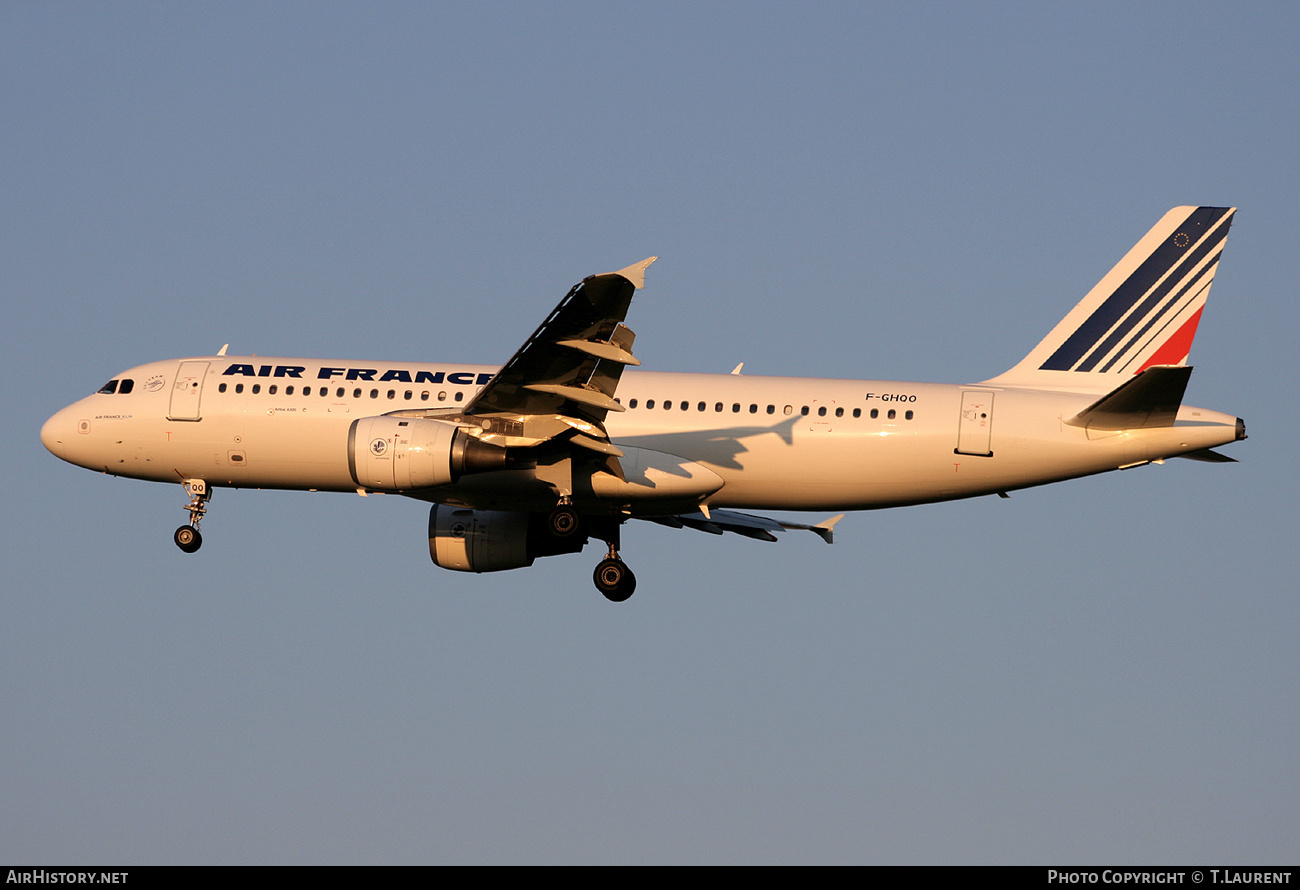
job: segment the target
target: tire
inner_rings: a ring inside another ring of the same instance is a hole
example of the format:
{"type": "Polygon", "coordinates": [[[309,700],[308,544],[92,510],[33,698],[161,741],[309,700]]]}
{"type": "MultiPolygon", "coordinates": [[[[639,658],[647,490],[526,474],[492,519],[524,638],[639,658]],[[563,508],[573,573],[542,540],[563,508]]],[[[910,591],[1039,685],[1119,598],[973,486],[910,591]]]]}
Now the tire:
{"type": "Polygon", "coordinates": [[[202,539],[198,529],[189,525],[185,525],[178,528],[174,534],[174,540],[177,546],[185,553],[192,553],[196,551],[201,547],[202,539]]]}
{"type": "Polygon", "coordinates": [[[579,533],[581,528],[581,519],[577,511],[567,505],[559,505],[547,516],[547,528],[550,535],[557,540],[566,540],[573,537],[579,533]]]}
{"type": "Polygon", "coordinates": [[[623,602],[632,596],[636,587],[636,580],[634,574],[621,560],[610,558],[599,563],[593,574],[593,579],[596,586],[607,599],[613,602],[623,602]]]}

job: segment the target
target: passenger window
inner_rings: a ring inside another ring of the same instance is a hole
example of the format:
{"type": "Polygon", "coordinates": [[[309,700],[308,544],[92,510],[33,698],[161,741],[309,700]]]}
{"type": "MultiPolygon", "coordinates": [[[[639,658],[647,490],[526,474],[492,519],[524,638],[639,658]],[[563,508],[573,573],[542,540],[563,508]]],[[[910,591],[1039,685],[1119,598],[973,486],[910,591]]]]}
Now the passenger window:
{"type": "Polygon", "coordinates": [[[412,400],[412,392],[408,390],[409,391],[404,391],[404,400],[412,400]]]}
{"type": "Polygon", "coordinates": [[[427,391],[421,391],[421,401],[428,401],[431,394],[427,391]]]}
{"type": "Polygon", "coordinates": [[[732,413],[739,413],[741,409],[740,403],[733,403],[732,408],[732,413]]]}
{"type": "Polygon", "coordinates": [[[243,392],[243,383],[237,383],[235,387],[235,391],[238,395],[243,392]]]}
{"type": "Polygon", "coordinates": [[[680,409],[685,411],[689,410],[689,403],[686,401],[682,401],[680,404],[680,409]]]}
{"type": "Polygon", "coordinates": [[[254,384],[251,388],[251,394],[260,394],[260,384],[254,384]]]}
{"type": "Polygon", "coordinates": [[[353,398],[360,398],[362,394],[362,388],[355,388],[353,391],[353,398]]]}
{"type": "Polygon", "coordinates": [[[905,413],[905,420],[912,420],[914,416],[914,412],[911,410],[907,410],[905,413]]]}
{"type": "Polygon", "coordinates": [[[724,407],[722,402],[720,402],[715,404],[715,412],[722,412],[724,407]]]}
{"type": "Polygon", "coordinates": [[[770,415],[775,414],[775,406],[770,404],[766,408],[766,413],[770,415]]]}
{"type": "Polygon", "coordinates": [[[369,394],[371,399],[378,399],[378,389],[372,389],[369,394]]]}
{"type": "Polygon", "coordinates": [[[268,394],[273,395],[277,394],[277,385],[272,384],[268,388],[268,394]]]}
{"type": "Polygon", "coordinates": [[[345,389],[342,387],[338,387],[336,391],[336,398],[343,398],[345,394],[345,389]]]}
{"type": "Polygon", "coordinates": [[[285,394],[290,396],[294,394],[294,385],[288,385],[285,390],[285,394]]]}
{"type": "Polygon", "coordinates": [[[390,401],[395,398],[395,391],[391,389],[387,391],[387,397],[390,401]]]}
{"type": "Polygon", "coordinates": [[[706,403],[702,401],[698,403],[697,410],[700,412],[705,412],[707,407],[706,403]]]}
{"type": "Polygon", "coordinates": [[[835,413],[836,418],[843,417],[844,411],[843,407],[837,407],[835,413]]]}
{"type": "Polygon", "coordinates": [[[818,416],[824,417],[827,412],[826,406],[822,406],[818,408],[818,416]]]}
{"type": "Polygon", "coordinates": [[[111,380],[98,390],[98,394],[113,394],[116,392],[119,381],[115,379],[111,380]]]}
{"type": "Polygon", "coordinates": [[[464,396],[464,392],[459,391],[455,393],[455,401],[459,402],[463,400],[464,396]]]}
{"type": "Polygon", "coordinates": [[[878,409],[873,408],[870,412],[871,419],[877,419],[879,415],[878,409]]]}
{"type": "Polygon", "coordinates": [[[629,407],[633,409],[637,408],[638,401],[635,397],[629,401],[629,407]]]}
{"type": "Polygon", "coordinates": [[[440,391],[437,397],[437,401],[442,402],[446,400],[447,394],[445,391],[440,391]]]}
{"type": "Polygon", "coordinates": [[[655,405],[655,400],[651,399],[646,401],[646,405],[647,409],[653,409],[655,405]]]}
{"type": "Polygon", "coordinates": [[[892,420],[896,418],[896,409],[889,409],[887,416],[888,419],[892,420]]]}
{"type": "Polygon", "coordinates": [[[758,410],[758,404],[751,404],[749,407],[749,413],[756,414],[758,410]]]}
{"type": "Polygon", "coordinates": [[[671,400],[664,400],[664,410],[671,410],[673,406],[671,400]]]}
{"type": "Polygon", "coordinates": [[[791,416],[793,412],[793,406],[789,405],[786,405],[783,410],[784,416],[791,416]]]}
{"type": "Polygon", "coordinates": [[[856,418],[860,418],[861,414],[861,408],[854,408],[852,417],[856,418]]]}
{"type": "Polygon", "coordinates": [[[218,391],[222,393],[225,393],[227,389],[227,383],[223,382],[219,384],[218,391]]]}

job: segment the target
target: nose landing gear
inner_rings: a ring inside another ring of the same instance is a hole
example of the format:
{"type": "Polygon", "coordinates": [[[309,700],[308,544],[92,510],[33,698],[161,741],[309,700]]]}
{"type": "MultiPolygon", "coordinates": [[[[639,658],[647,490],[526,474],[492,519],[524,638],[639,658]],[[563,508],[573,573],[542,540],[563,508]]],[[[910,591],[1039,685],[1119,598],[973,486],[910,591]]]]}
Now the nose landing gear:
{"type": "Polygon", "coordinates": [[[212,494],[211,490],[203,479],[185,479],[183,485],[189,497],[189,502],[185,508],[190,514],[189,524],[178,527],[174,534],[174,542],[184,553],[192,553],[198,550],[203,542],[198,526],[206,510],[206,505],[212,494]]]}

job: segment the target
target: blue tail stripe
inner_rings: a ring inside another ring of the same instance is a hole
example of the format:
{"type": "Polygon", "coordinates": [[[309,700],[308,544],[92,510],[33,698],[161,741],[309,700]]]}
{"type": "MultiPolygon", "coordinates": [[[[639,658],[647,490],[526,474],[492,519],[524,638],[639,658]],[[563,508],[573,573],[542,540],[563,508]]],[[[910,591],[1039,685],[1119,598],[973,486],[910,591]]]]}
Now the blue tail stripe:
{"type": "MultiPolygon", "coordinates": [[[[1135,303],[1151,290],[1156,281],[1185,255],[1190,245],[1177,243],[1179,235],[1190,229],[1203,232],[1213,228],[1232,208],[1202,207],[1196,209],[1102,304],[1041,366],[1042,370],[1069,371],[1098,343],[1135,303]]],[[[1208,242],[1217,245],[1226,237],[1228,227],[1224,227],[1208,242]]],[[[1101,360],[1099,354],[1092,363],[1101,360]]]]}
{"type": "Polygon", "coordinates": [[[1176,269],[1137,306],[1136,310],[1130,313],[1103,342],[1093,349],[1079,366],[1078,370],[1090,371],[1136,326],[1159,306],[1174,288],[1186,278],[1190,271],[1203,261],[1209,252],[1221,251],[1227,232],[1226,225],[1206,239],[1181,261],[1176,269]]]}
{"type": "Polygon", "coordinates": [[[1207,281],[1202,287],[1199,283],[1212,273],[1221,255],[1212,258],[1193,278],[1159,309],[1141,329],[1137,331],[1109,361],[1101,368],[1101,372],[1108,372],[1119,361],[1127,356],[1132,360],[1133,356],[1131,352],[1153,327],[1168,315],[1170,316],[1161,327],[1161,331],[1176,318],[1178,308],[1184,304],[1183,299],[1194,287],[1197,295],[1210,285],[1207,281]]]}

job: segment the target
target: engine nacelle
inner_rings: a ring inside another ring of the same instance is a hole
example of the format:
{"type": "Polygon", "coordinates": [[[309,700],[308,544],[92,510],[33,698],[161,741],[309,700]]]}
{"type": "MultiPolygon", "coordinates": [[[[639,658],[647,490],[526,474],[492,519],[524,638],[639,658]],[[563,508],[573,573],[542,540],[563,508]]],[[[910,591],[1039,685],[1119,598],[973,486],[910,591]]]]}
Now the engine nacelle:
{"type": "Polygon", "coordinates": [[[387,416],[376,416],[357,419],[350,426],[347,445],[350,471],[355,483],[361,488],[385,491],[404,491],[452,484],[463,475],[498,469],[505,465],[506,449],[480,441],[455,425],[445,421],[387,416]]]}
{"type": "Polygon", "coordinates": [[[580,551],[588,539],[584,533],[567,539],[555,539],[547,532],[544,515],[504,511],[489,511],[436,504],[431,508],[429,522],[429,544],[432,561],[442,568],[479,573],[529,567],[536,557],[580,551]]]}

